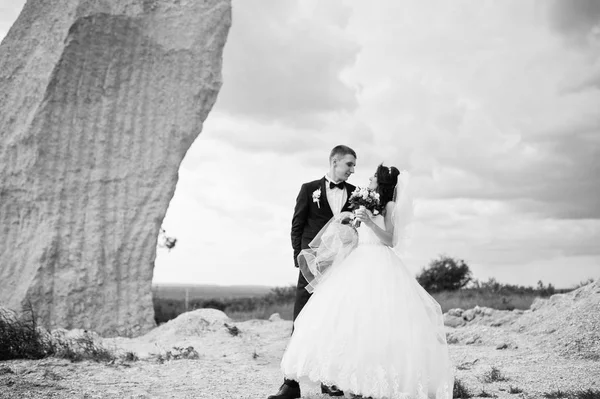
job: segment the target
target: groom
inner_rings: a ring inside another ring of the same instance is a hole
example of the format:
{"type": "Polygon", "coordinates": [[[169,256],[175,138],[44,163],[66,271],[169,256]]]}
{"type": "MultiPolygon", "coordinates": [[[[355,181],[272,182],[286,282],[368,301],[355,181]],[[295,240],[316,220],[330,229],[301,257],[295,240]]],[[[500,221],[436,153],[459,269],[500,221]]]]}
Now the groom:
{"type": "MultiPolygon", "coordinates": [[[[344,145],[338,145],[331,150],[329,161],[329,172],[321,179],[303,184],[298,195],[292,221],[291,238],[294,255],[294,265],[298,267],[297,258],[301,250],[309,248],[309,244],[317,234],[331,218],[345,211],[349,211],[349,205],[348,200],[355,187],[345,182],[354,171],[356,164],[356,154],[354,150],[344,145]]],[[[300,271],[299,273],[293,317],[294,321],[311,296],[305,288],[308,283],[300,271]]],[[[297,381],[285,379],[283,384],[275,395],[271,395],[267,399],[293,399],[301,397],[300,388],[297,381]]],[[[342,396],[345,394],[334,386],[330,387],[322,384],[321,391],[332,396],[342,396]]]]}

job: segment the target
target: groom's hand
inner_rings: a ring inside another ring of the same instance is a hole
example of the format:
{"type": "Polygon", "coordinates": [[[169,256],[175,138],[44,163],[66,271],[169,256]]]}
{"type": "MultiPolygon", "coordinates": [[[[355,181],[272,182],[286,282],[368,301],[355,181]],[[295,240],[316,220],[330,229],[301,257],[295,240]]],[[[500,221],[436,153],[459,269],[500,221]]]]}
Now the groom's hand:
{"type": "Polygon", "coordinates": [[[349,224],[350,221],[354,219],[355,215],[351,212],[345,211],[343,212],[342,212],[336,216],[336,220],[338,220],[342,223],[340,224],[349,224]]]}

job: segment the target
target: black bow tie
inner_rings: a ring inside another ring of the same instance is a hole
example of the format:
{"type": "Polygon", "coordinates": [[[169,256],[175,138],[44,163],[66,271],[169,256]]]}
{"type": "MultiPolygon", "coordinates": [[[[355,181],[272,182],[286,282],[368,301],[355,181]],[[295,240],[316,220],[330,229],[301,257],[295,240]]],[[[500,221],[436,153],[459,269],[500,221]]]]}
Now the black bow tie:
{"type": "Polygon", "coordinates": [[[345,183],[344,181],[337,183],[333,183],[335,182],[330,181],[329,185],[330,189],[338,188],[343,190],[345,187],[345,183]]]}

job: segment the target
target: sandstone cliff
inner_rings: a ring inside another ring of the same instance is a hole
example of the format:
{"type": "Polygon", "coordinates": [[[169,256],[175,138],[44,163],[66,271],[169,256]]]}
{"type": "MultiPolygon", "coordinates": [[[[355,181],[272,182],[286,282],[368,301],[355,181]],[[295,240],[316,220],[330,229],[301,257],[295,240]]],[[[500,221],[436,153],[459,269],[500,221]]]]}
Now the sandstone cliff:
{"type": "Polygon", "coordinates": [[[178,168],[188,148],[197,137],[221,87],[222,54],[231,21],[231,0],[29,0],[0,47],[0,304],[16,310],[29,300],[46,328],[88,328],[105,335],[138,335],[154,327],[151,287],[158,231],[177,184],[178,168]]]}

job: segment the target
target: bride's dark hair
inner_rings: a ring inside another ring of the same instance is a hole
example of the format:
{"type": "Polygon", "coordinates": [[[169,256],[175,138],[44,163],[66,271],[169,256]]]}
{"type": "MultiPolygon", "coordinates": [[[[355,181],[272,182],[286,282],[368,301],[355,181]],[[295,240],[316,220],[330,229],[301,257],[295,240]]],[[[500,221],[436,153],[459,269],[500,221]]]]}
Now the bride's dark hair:
{"type": "Polygon", "coordinates": [[[393,200],[394,192],[398,179],[400,172],[397,168],[393,166],[389,167],[382,164],[380,164],[377,169],[376,173],[377,181],[377,191],[380,195],[380,204],[382,210],[385,211],[385,207],[387,203],[393,200]]]}

